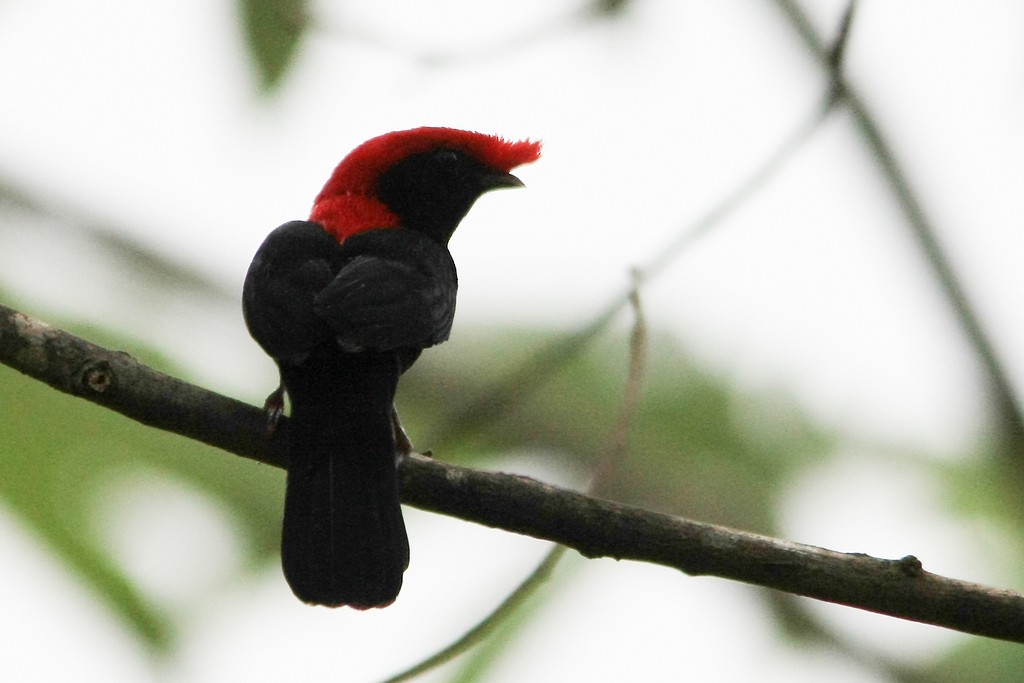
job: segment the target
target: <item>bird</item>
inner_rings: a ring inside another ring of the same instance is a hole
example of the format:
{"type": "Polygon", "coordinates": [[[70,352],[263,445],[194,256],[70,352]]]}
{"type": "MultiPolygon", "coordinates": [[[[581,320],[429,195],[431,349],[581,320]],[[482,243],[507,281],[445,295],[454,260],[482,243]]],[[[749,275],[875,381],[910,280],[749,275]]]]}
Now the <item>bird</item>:
{"type": "Polygon", "coordinates": [[[258,248],[245,277],[242,296],[243,317],[251,336],[278,365],[280,383],[267,400],[271,426],[282,415],[285,393],[291,406],[287,429],[287,470],[281,546],[282,571],[295,597],[308,604],[364,610],[392,604],[398,596],[409,561],[409,544],[402,514],[397,481],[397,459],[412,450],[393,404],[399,380],[425,349],[447,341],[453,324],[458,283],[456,266],[447,247],[453,232],[479,197],[492,190],[524,185],[511,171],[540,157],[540,141],[516,140],[448,127],[422,127],[383,134],[356,147],[337,165],[315,200],[308,220],[289,221],[272,231],[258,248]]]}

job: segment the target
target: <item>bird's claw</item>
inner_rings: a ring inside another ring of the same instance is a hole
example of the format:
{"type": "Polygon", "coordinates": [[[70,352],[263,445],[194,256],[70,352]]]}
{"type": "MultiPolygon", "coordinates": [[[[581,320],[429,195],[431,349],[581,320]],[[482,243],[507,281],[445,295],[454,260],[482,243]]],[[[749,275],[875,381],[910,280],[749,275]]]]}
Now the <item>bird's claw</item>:
{"type": "Polygon", "coordinates": [[[268,395],[264,403],[264,410],[267,414],[267,437],[272,436],[276,430],[278,424],[284,413],[284,386],[282,385],[268,395]]]}
{"type": "Polygon", "coordinates": [[[401,423],[397,410],[393,406],[392,413],[392,421],[394,430],[396,445],[396,453],[401,457],[407,456],[415,450],[410,440],[401,423]]]}

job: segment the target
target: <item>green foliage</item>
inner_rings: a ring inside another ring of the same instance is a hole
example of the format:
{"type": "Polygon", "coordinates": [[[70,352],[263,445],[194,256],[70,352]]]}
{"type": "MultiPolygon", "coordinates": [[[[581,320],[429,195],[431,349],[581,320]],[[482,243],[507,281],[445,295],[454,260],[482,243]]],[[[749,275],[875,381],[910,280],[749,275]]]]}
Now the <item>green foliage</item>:
{"type": "Polygon", "coordinates": [[[238,7],[242,27],[246,39],[250,57],[256,69],[263,90],[269,92],[277,88],[291,65],[302,39],[309,27],[309,18],[306,2],[302,0],[240,0],[238,7]]]}
{"type": "Polygon", "coordinates": [[[988,683],[1017,683],[1021,678],[1021,673],[1024,669],[1024,650],[1021,646],[979,638],[972,638],[950,652],[932,667],[933,675],[928,679],[937,683],[955,683],[963,681],[984,681],[988,683]]]}
{"type": "MultiPolygon", "coordinates": [[[[752,396],[733,388],[728,381],[697,365],[674,340],[662,339],[653,344],[639,416],[631,428],[631,447],[626,466],[620,468],[602,495],[647,507],[751,530],[770,532],[774,493],[811,455],[827,453],[833,438],[801,415],[791,400],[781,395],[752,396]]],[[[538,391],[526,394],[510,390],[496,412],[497,418],[471,432],[455,431],[455,441],[444,434],[431,434],[431,425],[446,424],[473,398],[503,389],[510,369],[530,362],[531,354],[554,341],[546,335],[512,331],[473,336],[464,331],[459,339],[427,353],[403,381],[402,413],[418,446],[436,449],[441,458],[470,463],[476,458],[503,451],[533,450],[552,454],[581,469],[591,470],[605,453],[622,405],[628,353],[626,339],[609,338],[587,348],[544,380],[538,391]],[[427,434],[430,440],[420,443],[418,434],[427,434]]]]}
{"type": "Polygon", "coordinates": [[[607,15],[614,17],[626,11],[630,4],[630,0],[595,0],[592,4],[595,12],[599,14],[607,15]]]}
{"type": "MultiPolygon", "coordinates": [[[[142,640],[159,652],[173,645],[174,618],[131,582],[103,542],[96,523],[97,506],[114,481],[131,480],[131,473],[149,474],[155,471],[215,499],[231,512],[239,533],[246,539],[242,546],[251,550],[250,564],[258,566],[275,555],[278,542],[282,473],[219,452],[207,446],[137,424],[113,412],[53,390],[4,366],[0,368],[0,496],[31,530],[123,618],[142,640]]],[[[117,348],[137,348],[138,344],[88,332],[89,339],[117,348]]]]}

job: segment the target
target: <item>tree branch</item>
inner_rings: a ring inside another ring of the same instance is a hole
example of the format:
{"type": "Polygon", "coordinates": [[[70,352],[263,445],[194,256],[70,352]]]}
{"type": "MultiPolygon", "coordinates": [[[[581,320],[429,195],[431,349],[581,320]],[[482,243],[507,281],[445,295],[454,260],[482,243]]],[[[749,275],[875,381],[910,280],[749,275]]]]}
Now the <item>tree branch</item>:
{"type": "MultiPolygon", "coordinates": [[[[992,638],[1024,642],[1024,595],[927,573],[914,556],[889,561],[864,555],[842,553],[665,515],[550,486],[522,476],[473,470],[413,455],[400,462],[399,473],[403,502],[415,507],[567,545],[587,557],[608,557],[660,564],[693,575],[711,575],[992,638]]],[[[265,413],[260,409],[208,391],[148,368],[125,353],[104,349],[0,304],[0,362],[64,392],[86,399],[148,425],[194,439],[273,466],[283,467],[287,420],[282,420],[272,438],[267,438],[265,413]]]]}
{"type": "Polygon", "coordinates": [[[120,413],[143,424],[182,435],[245,457],[279,467],[284,467],[284,443],[286,428],[276,432],[273,439],[266,438],[267,419],[265,413],[249,405],[203,389],[150,368],[126,353],[103,348],[0,304],[0,362],[62,392],[85,399],[120,413]]]}

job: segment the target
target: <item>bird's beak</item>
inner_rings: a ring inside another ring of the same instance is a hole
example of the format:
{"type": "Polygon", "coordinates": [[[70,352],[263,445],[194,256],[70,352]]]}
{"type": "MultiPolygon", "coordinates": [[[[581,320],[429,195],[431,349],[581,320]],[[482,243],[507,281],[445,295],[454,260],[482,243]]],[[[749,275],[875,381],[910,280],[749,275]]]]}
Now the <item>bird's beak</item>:
{"type": "Polygon", "coordinates": [[[485,176],[483,180],[484,191],[506,188],[514,188],[525,187],[524,183],[517,177],[509,173],[495,173],[485,176]]]}

